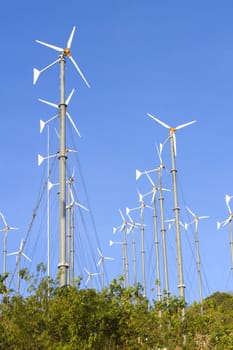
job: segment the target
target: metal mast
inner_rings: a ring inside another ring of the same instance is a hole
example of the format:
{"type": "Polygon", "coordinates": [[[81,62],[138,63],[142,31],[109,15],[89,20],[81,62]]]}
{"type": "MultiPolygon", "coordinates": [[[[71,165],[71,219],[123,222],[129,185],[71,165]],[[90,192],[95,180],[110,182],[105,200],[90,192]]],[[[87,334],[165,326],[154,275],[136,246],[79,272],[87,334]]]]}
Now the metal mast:
{"type": "Polygon", "coordinates": [[[65,103],[65,60],[64,53],[61,53],[60,58],[60,103],[59,107],[60,127],[60,137],[59,160],[59,187],[60,185],[59,194],[59,224],[60,258],[58,266],[59,270],[59,279],[60,287],[67,286],[67,272],[68,264],[66,260],[66,158],[67,160],[66,151],[66,109],[67,105],[65,103]]]}

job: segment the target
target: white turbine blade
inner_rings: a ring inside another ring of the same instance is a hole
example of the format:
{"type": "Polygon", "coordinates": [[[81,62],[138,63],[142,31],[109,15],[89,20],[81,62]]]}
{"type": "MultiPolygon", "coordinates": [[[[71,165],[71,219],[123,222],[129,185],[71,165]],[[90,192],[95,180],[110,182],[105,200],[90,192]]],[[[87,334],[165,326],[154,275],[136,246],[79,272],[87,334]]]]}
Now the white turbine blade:
{"type": "Polygon", "coordinates": [[[46,124],[47,123],[42,120],[40,120],[40,132],[41,134],[46,124]]]}
{"type": "Polygon", "coordinates": [[[126,209],[126,215],[129,216],[130,210],[127,206],[126,209]]]}
{"type": "Polygon", "coordinates": [[[114,258],[108,257],[104,257],[105,260],[114,260],[114,258]]]}
{"type": "Polygon", "coordinates": [[[153,119],[166,128],[168,129],[172,128],[170,126],[160,120],[149,113],[146,114],[153,119]]]}
{"type": "Polygon", "coordinates": [[[42,45],[50,48],[56,50],[54,51],[63,52],[64,50],[64,49],[54,45],[49,44],[45,42],[38,40],[36,40],[36,42],[42,45]]]}
{"type": "Polygon", "coordinates": [[[109,242],[109,246],[112,246],[113,245],[113,241],[111,239],[109,242]]]}
{"type": "Polygon", "coordinates": [[[89,212],[89,210],[83,205],[78,202],[75,201],[75,205],[76,205],[85,210],[89,212]]]}
{"type": "Polygon", "coordinates": [[[231,216],[226,220],[222,223],[222,225],[223,227],[232,220],[231,216]]]}
{"type": "Polygon", "coordinates": [[[123,221],[126,221],[124,216],[121,210],[122,209],[118,209],[121,217],[123,221]]]}
{"type": "Polygon", "coordinates": [[[197,216],[186,206],[187,211],[195,218],[197,216]]]}
{"type": "Polygon", "coordinates": [[[42,162],[43,162],[45,158],[39,154],[38,155],[38,166],[40,166],[42,162]]]}
{"type": "Polygon", "coordinates": [[[5,218],[3,214],[0,212],[0,215],[2,219],[5,226],[8,226],[5,218]]]}
{"type": "Polygon", "coordinates": [[[205,219],[210,218],[210,216],[199,216],[199,219],[205,219]]]}
{"type": "Polygon", "coordinates": [[[32,261],[23,251],[22,254],[28,261],[32,262],[32,261]]]}
{"type": "Polygon", "coordinates": [[[74,129],[78,135],[80,138],[81,136],[76,126],[69,113],[66,111],[66,114],[68,118],[74,129]]]}
{"type": "Polygon", "coordinates": [[[136,169],[136,180],[137,180],[141,177],[142,173],[142,172],[136,169]]]}
{"type": "MultiPolygon", "coordinates": [[[[160,151],[160,147],[158,147],[157,143],[156,146],[156,151],[159,158],[160,164],[163,164],[161,153],[163,152],[160,151]]],[[[160,144],[161,146],[161,143],[160,144]]]]}
{"type": "Polygon", "coordinates": [[[89,283],[91,275],[89,274],[87,279],[85,283],[86,286],[88,283],[89,283]]]}
{"type": "Polygon", "coordinates": [[[197,122],[195,121],[197,120],[193,120],[193,121],[183,124],[180,125],[175,128],[177,130],[178,130],[185,127],[190,125],[197,122]]]}
{"type": "Polygon", "coordinates": [[[219,230],[222,224],[221,222],[217,221],[217,229],[219,230]]]}
{"type": "Polygon", "coordinates": [[[82,78],[88,87],[90,88],[90,86],[85,77],[83,74],[75,61],[72,56],[68,56],[69,58],[72,62],[75,67],[82,78]]]}
{"type": "Polygon", "coordinates": [[[84,267],[85,272],[89,275],[91,273],[84,267]]]}
{"type": "Polygon", "coordinates": [[[99,261],[98,261],[97,265],[98,267],[101,263],[103,259],[103,257],[100,257],[99,261]]]}
{"type": "Polygon", "coordinates": [[[33,85],[35,85],[39,77],[40,73],[41,73],[38,69],[34,68],[33,71],[33,85]]]}
{"type": "Polygon", "coordinates": [[[17,252],[8,253],[7,256],[19,255],[17,254],[19,254],[18,250],[17,252]]]}
{"type": "Polygon", "coordinates": [[[152,185],[152,186],[156,186],[155,185],[151,177],[148,173],[149,172],[145,172],[146,175],[148,179],[152,185]]]}
{"type": "Polygon", "coordinates": [[[39,99],[38,100],[43,103],[44,103],[56,108],[59,108],[59,105],[48,101],[47,100],[39,99]]]}
{"type": "Polygon", "coordinates": [[[70,50],[72,42],[76,27],[74,26],[71,33],[67,43],[67,48],[69,48],[70,50]]]}
{"type": "Polygon", "coordinates": [[[73,89],[68,97],[65,102],[66,105],[68,105],[70,101],[75,90],[76,89],[73,89]]]}
{"type": "Polygon", "coordinates": [[[230,214],[232,213],[229,203],[232,197],[231,197],[228,195],[226,195],[225,198],[226,205],[230,214]]]}
{"type": "Polygon", "coordinates": [[[98,247],[97,246],[97,250],[101,258],[103,257],[103,255],[98,247]]]}

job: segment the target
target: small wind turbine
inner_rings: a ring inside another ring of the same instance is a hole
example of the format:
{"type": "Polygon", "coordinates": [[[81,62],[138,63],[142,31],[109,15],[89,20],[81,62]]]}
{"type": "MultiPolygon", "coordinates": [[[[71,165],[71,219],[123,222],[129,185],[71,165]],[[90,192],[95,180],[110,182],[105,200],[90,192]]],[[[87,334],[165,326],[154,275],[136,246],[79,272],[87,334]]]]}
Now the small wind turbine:
{"type": "Polygon", "coordinates": [[[142,268],[142,280],[143,296],[146,297],[146,283],[145,264],[145,232],[144,227],[145,229],[144,220],[144,209],[147,207],[153,209],[143,201],[143,198],[140,199],[140,195],[139,197],[139,201],[141,201],[140,205],[139,207],[131,208],[126,208],[126,214],[128,215],[131,211],[140,210],[140,222],[141,240],[141,250],[142,268]]]}
{"type": "Polygon", "coordinates": [[[85,285],[89,285],[87,284],[90,283],[90,288],[92,288],[93,276],[96,276],[101,274],[99,273],[91,273],[84,267],[85,272],[87,273],[88,277],[85,283],[85,285]]]}
{"type": "Polygon", "coordinates": [[[76,28],[75,26],[74,26],[67,42],[66,48],[63,48],[53,45],[47,43],[39,40],[36,40],[36,42],[42,45],[50,48],[60,53],[59,59],[58,59],[41,70],[37,70],[35,67],[33,71],[34,75],[33,83],[36,84],[37,80],[38,79],[40,74],[48,69],[57,63],[61,61],[64,57],[68,57],[71,61],[83,80],[88,87],[90,88],[90,86],[73,57],[72,58],[71,51],[70,51],[73,38],[76,28]]]}
{"type": "Polygon", "coordinates": [[[52,49],[59,52],[59,57],[58,59],[41,70],[34,69],[34,78],[33,82],[35,84],[41,72],[45,71],[58,62],[60,63],[60,100],[59,105],[54,105],[59,108],[60,130],[60,134],[59,141],[60,139],[59,156],[59,226],[59,262],[58,266],[60,274],[60,279],[59,281],[60,287],[67,286],[67,269],[68,265],[66,259],[67,258],[66,253],[66,157],[66,115],[67,115],[72,125],[74,126],[66,110],[67,106],[65,99],[65,62],[67,57],[69,58],[84,81],[89,88],[89,85],[87,81],[76,62],[71,55],[70,49],[75,31],[75,26],[74,26],[67,42],[66,48],[62,48],[42,41],[36,40],[36,42],[52,49]]]}
{"type": "Polygon", "coordinates": [[[21,259],[22,256],[28,260],[29,262],[33,261],[23,252],[24,242],[24,241],[22,238],[19,249],[18,251],[7,254],[9,256],[16,255],[16,261],[18,273],[18,281],[17,290],[17,294],[20,294],[20,275],[21,259]]]}
{"type": "Polygon", "coordinates": [[[3,273],[5,276],[6,272],[6,264],[7,248],[7,237],[8,231],[13,230],[18,230],[18,228],[10,226],[8,224],[3,214],[0,211],[0,215],[5,226],[4,228],[0,230],[0,231],[4,232],[4,236],[3,253],[3,273]]]}
{"type": "Polygon", "coordinates": [[[100,257],[99,262],[98,260],[97,266],[100,266],[101,264],[101,268],[102,272],[101,270],[102,282],[102,289],[104,289],[104,277],[105,273],[104,264],[105,260],[114,260],[113,258],[104,256],[100,250],[101,249],[97,248],[98,253],[100,257]]]}
{"type": "Polygon", "coordinates": [[[183,276],[183,271],[182,254],[181,243],[179,217],[179,207],[178,202],[177,185],[176,174],[177,172],[175,163],[176,149],[176,139],[175,134],[177,130],[179,130],[196,122],[197,121],[193,121],[183,124],[176,127],[172,127],[168,125],[152,115],[148,113],[147,115],[153,119],[158,123],[164,127],[169,130],[169,137],[165,140],[164,145],[170,138],[171,151],[172,171],[171,169],[173,186],[174,200],[174,208],[176,228],[176,240],[177,254],[178,276],[178,286],[180,297],[185,300],[185,286],[183,276]]]}
{"type": "Polygon", "coordinates": [[[203,301],[202,286],[201,267],[200,257],[199,246],[198,226],[198,223],[200,219],[206,219],[210,217],[208,216],[198,216],[195,214],[186,206],[187,211],[189,212],[194,219],[190,223],[186,224],[185,223],[185,228],[187,231],[188,226],[192,224],[194,224],[195,232],[195,237],[196,255],[196,260],[198,277],[199,287],[199,293],[201,309],[201,316],[203,313],[203,301]]]}

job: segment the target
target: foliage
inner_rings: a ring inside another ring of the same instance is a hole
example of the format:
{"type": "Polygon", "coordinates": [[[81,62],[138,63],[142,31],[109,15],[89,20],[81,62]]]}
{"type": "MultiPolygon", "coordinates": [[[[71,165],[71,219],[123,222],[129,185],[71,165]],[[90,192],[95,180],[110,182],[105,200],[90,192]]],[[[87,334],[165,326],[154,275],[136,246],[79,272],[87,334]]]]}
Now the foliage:
{"type": "MultiPolygon", "coordinates": [[[[143,297],[141,286],[124,288],[122,279],[112,281],[109,287],[99,292],[93,289],[80,289],[80,279],[75,287],[68,286],[63,288],[58,287],[57,281],[49,280],[43,276],[43,266],[39,266],[36,277],[30,276],[26,271],[22,271],[21,277],[28,281],[30,294],[25,297],[11,294],[7,303],[0,304],[0,349],[44,349],[85,350],[89,349],[96,350],[118,350],[123,349],[127,350],[168,349],[233,349],[233,296],[228,293],[216,293],[205,299],[203,307],[205,313],[201,316],[199,303],[195,303],[190,306],[185,305],[184,301],[174,296],[150,303],[143,297]]],[[[5,293],[5,283],[6,277],[1,276],[0,283],[1,293],[5,293]]]]}

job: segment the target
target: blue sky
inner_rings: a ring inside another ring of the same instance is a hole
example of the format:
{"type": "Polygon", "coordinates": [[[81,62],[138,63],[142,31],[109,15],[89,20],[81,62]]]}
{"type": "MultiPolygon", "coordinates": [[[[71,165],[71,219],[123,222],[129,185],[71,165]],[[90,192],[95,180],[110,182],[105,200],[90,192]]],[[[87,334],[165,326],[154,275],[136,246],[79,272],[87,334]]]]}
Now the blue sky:
{"type": "MultiPolygon", "coordinates": [[[[69,154],[68,172],[75,170],[76,184],[80,202],[90,208],[91,214],[82,213],[83,220],[77,215],[77,224],[80,228],[80,238],[77,242],[77,273],[87,277],[82,266],[95,273],[98,259],[97,246],[115,261],[106,261],[106,276],[108,281],[123,273],[120,246],[109,247],[109,239],[121,241],[122,234],[113,237],[112,226],[118,226],[121,220],[118,210],[138,206],[137,188],[142,193],[150,191],[150,184],[143,178],[136,182],[135,169],[145,170],[159,166],[155,146],[167,138],[167,130],[148,117],[149,112],[173,127],[195,119],[197,123],[177,132],[177,161],[180,214],[182,221],[190,222],[191,218],[185,209],[185,205],[198,215],[210,215],[209,219],[199,221],[200,252],[202,264],[204,297],[217,290],[232,291],[231,263],[228,225],[217,232],[216,222],[228,218],[228,213],[224,198],[226,194],[233,195],[231,150],[233,70],[232,22],[233,6],[231,1],[121,1],[67,1],[63,4],[53,0],[39,2],[23,1],[19,3],[9,2],[3,4],[0,19],[2,55],[0,72],[1,80],[1,123],[0,154],[2,162],[0,188],[0,210],[5,216],[9,225],[19,227],[19,231],[13,231],[8,234],[8,252],[17,250],[21,240],[25,236],[45,178],[46,162],[37,167],[37,154],[46,154],[46,132],[39,134],[39,119],[47,120],[55,114],[54,109],[39,102],[38,97],[59,104],[59,64],[42,74],[36,85],[32,85],[32,71],[34,67],[41,69],[57,58],[57,53],[36,43],[37,39],[59,46],[65,46],[73,26],[77,26],[72,45],[72,54],[92,87],[87,88],[70,62],[66,63],[66,95],[75,87],[75,91],[69,106],[69,111],[83,136],[78,139],[71,127],[67,127],[67,146],[78,150],[78,154],[69,154]]],[[[25,263],[32,271],[41,260],[46,261],[46,197],[44,197],[25,248],[26,254],[32,258],[32,264],[25,263]]],[[[184,277],[188,301],[198,300],[198,288],[195,257],[194,231],[181,232],[184,263],[184,277]]],[[[146,231],[146,259],[148,291],[154,282],[153,232],[151,226],[151,216],[148,212],[146,231]]],[[[177,293],[177,279],[174,228],[167,233],[170,283],[172,294],[177,293]]],[[[56,189],[52,189],[52,229],[53,272],[58,264],[57,249],[58,232],[56,189]]],[[[171,188],[169,144],[165,146],[164,156],[167,172],[164,179],[165,186],[171,188]]],[[[56,152],[58,141],[54,128],[59,128],[55,121],[51,128],[51,151],[56,152]]],[[[171,194],[166,194],[167,203],[166,218],[170,219],[173,215],[171,194]]],[[[138,278],[140,282],[140,233],[137,241],[138,259],[138,278]]],[[[14,269],[15,258],[9,257],[7,262],[10,272],[14,269]]],[[[50,181],[58,182],[58,175],[55,168],[50,181]]],[[[128,248],[130,256],[131,242],[128,235],[128,248]]],[[[96,287],[100,287],[100,279],[96,278],[96,287]]],[[[152,297],[156,297],[155,292],[147,292],[152,297]]]]}

